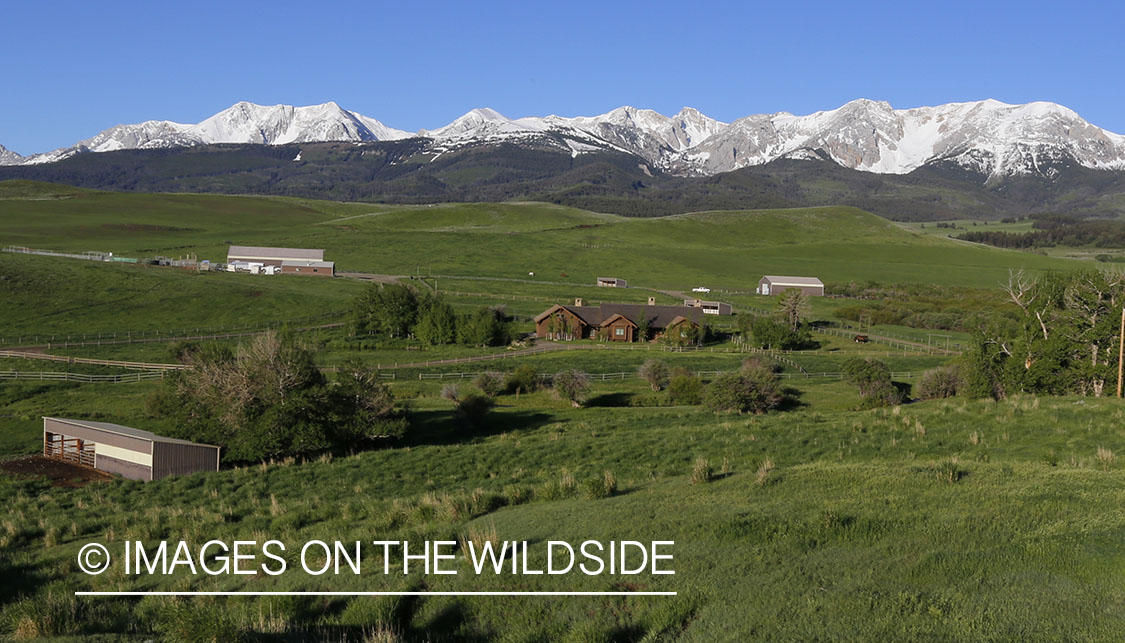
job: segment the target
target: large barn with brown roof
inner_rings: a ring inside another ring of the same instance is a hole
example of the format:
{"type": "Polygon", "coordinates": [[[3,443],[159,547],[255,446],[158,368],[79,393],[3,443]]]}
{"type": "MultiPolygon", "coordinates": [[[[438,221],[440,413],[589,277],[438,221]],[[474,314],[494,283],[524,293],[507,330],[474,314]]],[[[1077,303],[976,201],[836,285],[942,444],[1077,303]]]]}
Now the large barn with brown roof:
{"type": "Polygon", "coordinates": [[[622,342],[646,341],[637,334],[643,320],[647,320],[648,331],[658,336],[678,331],[685,334],[687,328],[699,328],[703,322],[703,312],[701,308],[688,306],[605,303],[595,306],[582,305],[581,300],[576,300],[575,305],[555,305],[535,317],[537,338],[565,340],[596,338],[622,342]]]}

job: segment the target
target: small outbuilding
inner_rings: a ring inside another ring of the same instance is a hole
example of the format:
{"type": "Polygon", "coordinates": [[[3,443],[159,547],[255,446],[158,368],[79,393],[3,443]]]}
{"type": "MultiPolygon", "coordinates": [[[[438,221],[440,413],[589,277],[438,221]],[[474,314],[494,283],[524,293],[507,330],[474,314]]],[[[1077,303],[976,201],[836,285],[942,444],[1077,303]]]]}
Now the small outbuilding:
{"type": "Polygon", "coordinates": [[[612,287],[627,288],[627,280],[614,277],[598,277],[596,283],[600,287],[612,287]]]}
{"type": "Polygon", "coordinates": [[[684,305],[699,308],[701,308],[704,314],[713,315],[730,315],[734,313],[731,305],[727,303],[715,301],[706,301],[698,299],[684,299],[684,305]]]}
{"type": "Polygon", "coordinates": [[[824,296],[824,285],[822,281],[815,277],[777,276],[766,275],[762,277],[758,286],[757,293],[763,295],[779,295],[788,290],[799,290],[807,296],[824,296]]]}
{"type": "Polygon", "coordinates": [[[44,456],[94,468],[134,480],[151,481],[174,475],[218,470],[220,447],[160,436],[148,431],[106,422],[44,417],[43,450],[44,456]]]}
{"type": "Polygon", "coordinates": [[[334,262],[322,261],[286,260],[280,266],[281,274],[292,274],[322,276],[330,277],[334,276],[334,262]]]}

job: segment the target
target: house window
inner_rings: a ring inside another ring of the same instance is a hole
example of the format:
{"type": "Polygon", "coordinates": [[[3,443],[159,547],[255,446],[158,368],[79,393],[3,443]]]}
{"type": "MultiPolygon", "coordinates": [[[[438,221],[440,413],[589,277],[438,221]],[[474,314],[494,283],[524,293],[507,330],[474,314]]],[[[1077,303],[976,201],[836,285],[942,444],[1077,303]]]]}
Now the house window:
{"type": "Polygon", "coordinates": [[[618,336],[624,336],[625,334],[625,329],[620,327],[619,327],[615,329],[615,335],[618,336]]]}

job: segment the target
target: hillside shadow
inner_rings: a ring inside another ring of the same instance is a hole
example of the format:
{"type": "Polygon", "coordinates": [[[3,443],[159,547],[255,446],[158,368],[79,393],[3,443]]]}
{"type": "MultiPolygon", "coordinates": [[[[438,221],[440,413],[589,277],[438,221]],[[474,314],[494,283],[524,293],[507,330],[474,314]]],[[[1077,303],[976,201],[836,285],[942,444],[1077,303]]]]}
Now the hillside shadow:
{"type": "Polygon", "coordinates": [[[6,555],[0,554],[0,608],[16,600],[22,595],[29,594],[48,581],[46,576],[30,565],[10,563],[6,555]]]}
{"type": "Polygon", "coordinates": [[[807,403],[801,400],[803,393],[801,390],[791,387],[785,387],[781,390],[784,396],[778,408],[779,411],[790,411],[810,406],[807,403]]]}
{"type": "Polygon", "coordinates": [[[411,446],[456,444],[478,438],[507,433],[519,433],[537,429],[547,424],[566,422],[547,413],[530,411],[512,411],[500,413],[491,413],[479,422],[473,423],[458,415],[452,410],[426,410],[409,412],[410,429],[403,444],[411,446]]]}

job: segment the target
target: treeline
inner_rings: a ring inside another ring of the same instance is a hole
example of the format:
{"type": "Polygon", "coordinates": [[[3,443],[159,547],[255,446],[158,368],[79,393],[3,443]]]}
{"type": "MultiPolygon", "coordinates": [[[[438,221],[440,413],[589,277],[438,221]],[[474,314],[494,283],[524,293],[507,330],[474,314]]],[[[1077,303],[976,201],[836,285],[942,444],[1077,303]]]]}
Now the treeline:
{"type": "Polygon", "coordinates": [[[1116,220],[1094,219],[1080,220],[1072,217],[1053,216],[1036,219],[1033,224],[1034,230],[1022,233],[1001,231],[969,231],[957,236],[957,239],[1011,249],[1028,249],[1060,246],[1071,247],[1083,247],[1118,248],[1125,247],[1125,222],[1116,220]]]}
{"type": "Polygon", "coordinates": [[[973,395],[1000,398],[1019,393],[1050,395],[1070,394],[1100,396],[1110,392],[1116,381],[1118,359],[1120,311],[1125,298],[1125,277],[1096,270],[1065,274],[1050,273],[1034,281],[1018,272],[1011,277],[1007,291],[1018,313],[1010,317],[994,317],[975,329],[971,348],[964,356],[964,376],[966,389],[973,395]]]}
{"type": "Polygon", "coordinates": [[[477,347],[506,345],[511,341],[510,325],[502,307],[483,307],[468,313],[458,313],[438,295],[428,291],[420,291],[403,284],[372,284],[353,304],[351,315],[352,330],[355,335],[387,339],[412,339],[426,345],[444,345],[457,343],[477,347]]]}

